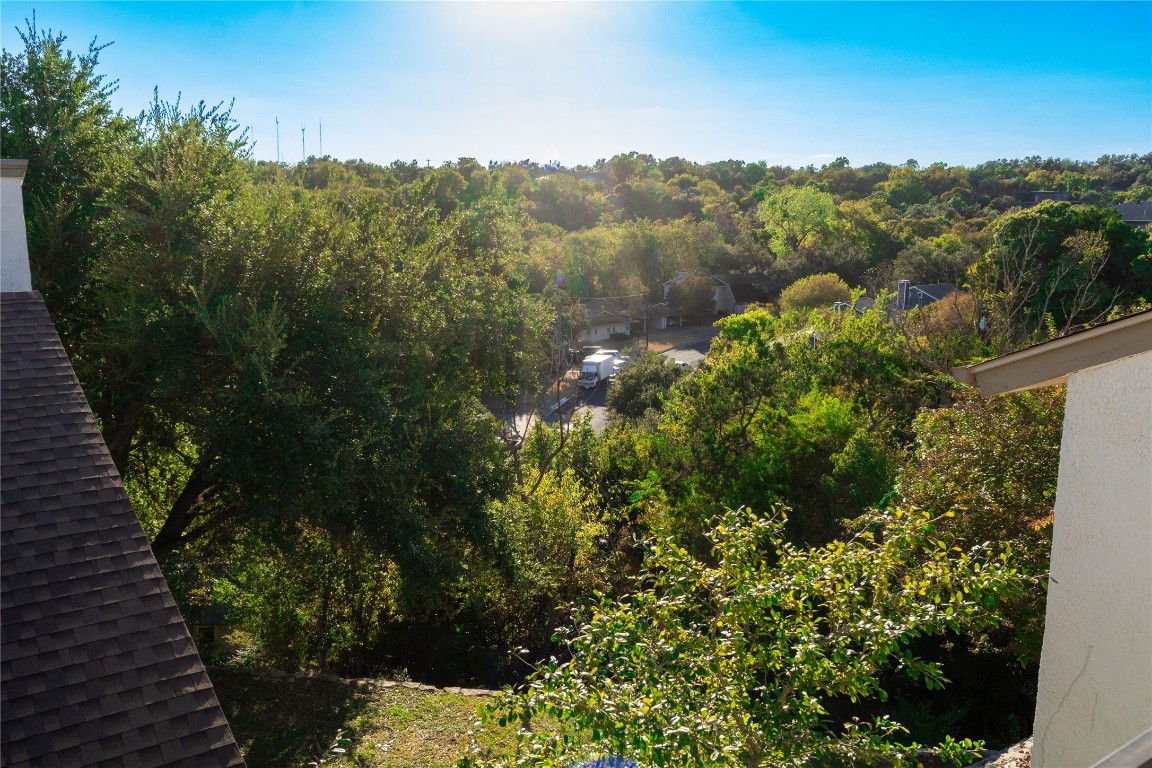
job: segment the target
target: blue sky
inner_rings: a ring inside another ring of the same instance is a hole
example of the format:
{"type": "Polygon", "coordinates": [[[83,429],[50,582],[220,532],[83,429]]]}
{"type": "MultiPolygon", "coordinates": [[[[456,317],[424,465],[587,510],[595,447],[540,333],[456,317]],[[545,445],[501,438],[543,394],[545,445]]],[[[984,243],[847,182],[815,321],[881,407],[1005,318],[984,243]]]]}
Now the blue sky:
{"type": "Polygon", "coordinates": [[[280,120],[280,157],[288,162],[318,153],[321,121],[325,154],[388,164],[395,159],[439,163],[466,156],[481,160],[558,160],[570,166],[632,150],[705,162],[730,158],[802,167],[846,155],[855,166],[877,161],[964,164],[1036,154],[1081,159],[1152,151],[1152,2],[742,3],[225,2],[193,3],[4,2],[0,3],[3,48],[11,52],[22,47],[16,31],[35,8],[39,27],[64,32],[72,50],[83,50],[91,39],[114,43],[101,54],[102,71],[120,82],[114,105],[134,115],[150,101],[154,86],[164,100],[235,102],[233,116],[250,130],[257,159],[276,159],[276,121],[280,120]]]}

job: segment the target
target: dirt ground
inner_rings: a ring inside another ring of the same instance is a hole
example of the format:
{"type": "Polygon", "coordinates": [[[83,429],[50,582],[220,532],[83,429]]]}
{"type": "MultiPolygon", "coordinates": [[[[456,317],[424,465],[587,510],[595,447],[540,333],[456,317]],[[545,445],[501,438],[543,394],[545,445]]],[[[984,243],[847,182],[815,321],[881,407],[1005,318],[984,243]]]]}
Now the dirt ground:
{"type": "MultiPolygon", "coordinates": [[[[647,338],[648,348],[657,352],[663,352],[673,348],[710,339],[716,335],[717,329],[710,325],[703,325],[657,331],[650,331],[647,338]]],[[[644,349],[645,344],[645,336],[638,335],[623,345],[634,350],[644,349]]],[[[610,346],[609,342],[604,346],[610,346]]]]}

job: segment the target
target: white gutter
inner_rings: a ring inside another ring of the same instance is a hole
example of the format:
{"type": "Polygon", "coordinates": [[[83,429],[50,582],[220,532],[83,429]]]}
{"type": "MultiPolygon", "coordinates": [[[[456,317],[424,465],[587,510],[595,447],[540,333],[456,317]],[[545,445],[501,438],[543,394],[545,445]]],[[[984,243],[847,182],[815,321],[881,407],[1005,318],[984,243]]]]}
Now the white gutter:
{"type": "Polygon", "coordinates": [[[1066,382],[1068,374],[1137,354],[1152,351],[1152,309],[1067,336],[1040,344],[981,363],[952,369],[952,375],[960,382],[978,388],[983,395],[996,395],[1058,384],[1066,382]]]}

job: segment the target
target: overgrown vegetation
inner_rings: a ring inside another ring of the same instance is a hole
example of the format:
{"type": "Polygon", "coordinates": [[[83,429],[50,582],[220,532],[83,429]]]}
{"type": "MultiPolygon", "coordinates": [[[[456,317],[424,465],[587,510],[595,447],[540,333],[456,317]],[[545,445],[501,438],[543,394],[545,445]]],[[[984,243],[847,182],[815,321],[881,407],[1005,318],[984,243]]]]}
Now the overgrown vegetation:
{"type": "MultiPolygon", "coordinates": [[[[956,388],[948,369],[1146,306],[1152,298],[1152,251],[1147,233],[1125,225],[1111,204],[1150,196],[1152,155],[1107,156],[1088,162],[1036,157],[964,167],[835,163],[796,169],[733,161],[702,164],[629,152],[586,167],[547,169],[530,162],[482,165],[469,157],[435,168],[314,157],[294,166],[254,161],[227,107],[154,100],[135,118],[113,112],[96,45],[76,56],[61,35],[28,26],[22,52],[3,52],[0,139],[5,156],[29,158],[25,195],[34,284],[44,293],[135,506],[190,625],[225,622],[245,644],[201,649],[225,664],[370,676],[405,669],[418,679],[445,684],[524,684],[497,709],[527,726],[520,750],[479,737],[476,761],[566,765],[576,757],[623,753],[645,765],[896,761],[918,740],[957,754],[955,735],[1009,741],[1029,726],[1061,422],[1059,392],[982,401],[956,388]],[[688,315],[712,321],[710,273],[754,272],[769,301],[725,320],[701,368],[687,375],[655,356],[638,358],[612,387],[613,423],[600,435],[580,420],[509,439],[490,407],[554,388],[585,319],[580,300],[606,295],[663,300],[662,283],[687,272],[667,298],[688,315]],[[943,301],[903,313],[891,309],[898,279],[950,283],[959,290],[943,301]],[[964,698],[999,680],[1013,680],[1019,696],[996,696],[975,709],[964,698]],[[876,308],[836,313],[828,305],[865,292],[876,308]],[[1035,189],[1067,190],[1073,201],[1032,204],[1035,189]],[[539,728],[538,712],[557,717],[561,730],[539,728]]],[[[286,743],[250,764],[274,763],[294,748],[286,743]]]]}

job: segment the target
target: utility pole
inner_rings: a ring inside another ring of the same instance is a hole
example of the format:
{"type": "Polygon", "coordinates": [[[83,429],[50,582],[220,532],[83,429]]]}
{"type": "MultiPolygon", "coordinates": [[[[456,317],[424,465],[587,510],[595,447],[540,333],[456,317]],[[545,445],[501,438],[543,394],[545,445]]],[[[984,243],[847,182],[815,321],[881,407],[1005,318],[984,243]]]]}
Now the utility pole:
{"type": "Polygon", "coordinates": [[[276,161],[278,165],[281,161],[280,140],[280,132],[278,116],[277,115],[275,119],[276,127],[276,161]]]}

